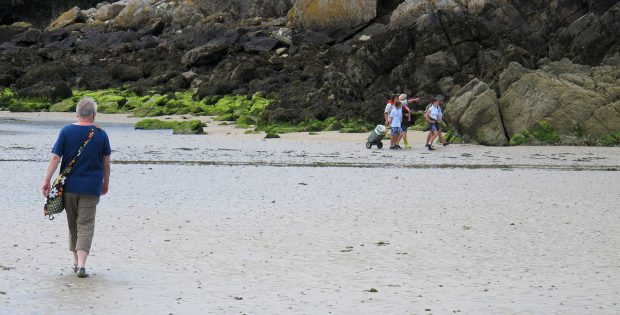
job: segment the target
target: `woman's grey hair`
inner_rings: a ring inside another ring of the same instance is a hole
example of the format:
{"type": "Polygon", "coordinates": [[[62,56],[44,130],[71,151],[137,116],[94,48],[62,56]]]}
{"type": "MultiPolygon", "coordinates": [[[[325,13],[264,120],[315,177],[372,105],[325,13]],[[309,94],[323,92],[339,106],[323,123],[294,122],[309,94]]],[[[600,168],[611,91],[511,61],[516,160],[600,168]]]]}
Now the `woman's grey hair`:
{"type": "Polygon", "coordinates": [[[76,107],[76,112],[79,117],[84,118],[90,117],[96,114],[97,110],[97,104],[96,102],[93,98],[89,97],[85,97],[79,101],[76,107]]]}

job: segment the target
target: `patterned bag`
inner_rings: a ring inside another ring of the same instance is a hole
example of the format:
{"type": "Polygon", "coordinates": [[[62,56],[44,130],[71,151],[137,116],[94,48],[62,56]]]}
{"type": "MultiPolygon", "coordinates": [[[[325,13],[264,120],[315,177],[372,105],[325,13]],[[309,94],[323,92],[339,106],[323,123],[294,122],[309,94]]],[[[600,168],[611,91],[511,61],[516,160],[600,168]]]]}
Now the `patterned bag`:
{"type": "Polygon", "coordinates": [[[93,136],[95,131],[94,127],[89,133],[87,138],[78,150],[77,154],[62,171],[56,179],[55,179],[44,205],[44,214],[48,216],[49,220],[54,220],[54,214],[61,213],[64,209],[64,185],[67,178],[72,169],[83,150],[93,136]]]}

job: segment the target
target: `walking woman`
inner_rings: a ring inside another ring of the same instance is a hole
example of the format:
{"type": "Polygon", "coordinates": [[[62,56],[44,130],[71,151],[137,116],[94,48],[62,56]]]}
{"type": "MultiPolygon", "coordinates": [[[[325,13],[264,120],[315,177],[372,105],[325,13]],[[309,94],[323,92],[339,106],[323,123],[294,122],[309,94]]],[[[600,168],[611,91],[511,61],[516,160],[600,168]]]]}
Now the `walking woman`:
{"type": "Polygon", "coordinates": [[[88,277],[85,267],[86,260],[91,248],[92,241],[94,234],[96,207],[99,201],[100,195],[104,195],[108,192],[110,172],[110,159],[111,149],[107,133],[94,125],[97,108],[96,102],[91,98],[85,98],[80,100],[76,107],[77,121],[62,128],[52,150],[52,156],[42,186],[42,194],[47,197],[50,192],[50,181],[60,162],[63,171],[73,159],[76,159],[64,183],[63,198],[66,211],[69,231],[69,249],[73,254],[74,262],[73,269],[80,278],[88,277]],[[78,150],[83,146],[82,152],[78,155],[78,150]]]}

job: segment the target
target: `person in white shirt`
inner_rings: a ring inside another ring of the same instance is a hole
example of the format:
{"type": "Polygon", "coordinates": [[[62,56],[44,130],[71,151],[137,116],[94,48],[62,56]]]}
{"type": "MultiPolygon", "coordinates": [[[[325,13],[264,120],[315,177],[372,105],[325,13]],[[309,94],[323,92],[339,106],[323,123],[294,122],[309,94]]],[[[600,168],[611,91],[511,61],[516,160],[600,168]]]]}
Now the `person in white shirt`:
{"type": "Polygon", "coordinates": [[[400,101],[396,101],[395,106],[392,110],[390,114],[388,123],[391,128],[391,144],[390,149],[403,149],[399,145],[400,140],[402,136],[402,131],[401,127],[402,121],[402,105],[400,101]]]}
{"type": "Polygon", "coordinates": [[[443,145],[443,146],[447,146],[449,143],[445,141],[442,135],[441,130],[441,125],[443,114],[441,107],[445,98],[441,95],[437,95],[434,100],[433,103],[428,106],[424,114],[425,118],[429,124],[429,135],[427,136],[427,140],[426,147],[430,150],[434,150],[432,143],[437,136],[443,145]]]}

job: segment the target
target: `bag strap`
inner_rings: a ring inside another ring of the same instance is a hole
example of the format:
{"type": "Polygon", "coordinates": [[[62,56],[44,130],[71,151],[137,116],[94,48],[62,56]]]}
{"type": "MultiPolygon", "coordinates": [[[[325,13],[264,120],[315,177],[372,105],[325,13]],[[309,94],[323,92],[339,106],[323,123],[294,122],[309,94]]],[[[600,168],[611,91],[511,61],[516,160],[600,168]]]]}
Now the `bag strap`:
{"type": "Polygon", "coordinates": [[[93,127],[90,131],[86,139],[83,144],[82,144],[78,150],[77,154],[62,171],[59,176],[67,176],[71,171],[73,167],[76,163],[86,145],[88,144],[94,135],[96,127],[93,127]]]}

